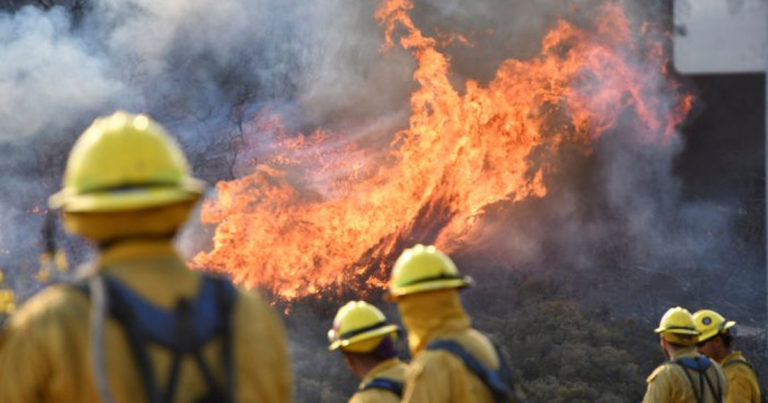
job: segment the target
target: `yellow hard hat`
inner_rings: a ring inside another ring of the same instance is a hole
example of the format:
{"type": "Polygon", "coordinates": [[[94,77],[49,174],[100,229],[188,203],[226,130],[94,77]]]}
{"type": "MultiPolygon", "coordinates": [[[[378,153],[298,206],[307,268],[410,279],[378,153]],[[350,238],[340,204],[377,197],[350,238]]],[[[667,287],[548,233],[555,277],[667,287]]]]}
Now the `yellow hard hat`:
{"type": "Polygon", "coordinates": [[[405,250],[397,260],[391,273],[389,295],[394,298],[410,294],[449,288],[462,288],[470,286],[474,283],[471,278],[467,276],[461,277],[453,261],[445,254],[437,250],[435,246],[426,246],[418,244],[413,247],[405,250]]]}
{"type": "Polygon", "coordinates": [[[712,310],[698,310],[693,316],[696,329],[698,330],[700,334],[698,340],[700,342],[704,342],[722,333],[726,333],[737,324],[733,321],[728,321],[720,314],[712,310]]]}
{"type": "Polygon", "coordinates": [[[681,307],[673,307],[666,312],[661,319],[659,325],[654,331],[659,334],[668,341],[683,345],[691,345],[696,344],[698,332],[695,327],[693,317],[688,310],[681,307]]]}
{"type": "Polygon", "coordinates": [[[394,337],[399,328],[395,325],[388,323],[383,313],[376,307],[363,301],[350,301],[339,309],[334,319],[332,329],[328,330],[329,350],[333,351],[340,348],[344,351],[362,353],[369,352],[375,349],[385,337],[394,337]]]}
{"type": "Polygon", "coordinates": [[[144,114],[137,115],[119,111],[110,116],[96,119],[76,142],[69,156],[64,177],[64,188],[50,197],[49,206],[54,209],[61,209],[66,212],[98,212],[136,210],[196,199],[204,192],[205,183],[190,176],[189,167],[181,149],[162,127],[144,114]]]}

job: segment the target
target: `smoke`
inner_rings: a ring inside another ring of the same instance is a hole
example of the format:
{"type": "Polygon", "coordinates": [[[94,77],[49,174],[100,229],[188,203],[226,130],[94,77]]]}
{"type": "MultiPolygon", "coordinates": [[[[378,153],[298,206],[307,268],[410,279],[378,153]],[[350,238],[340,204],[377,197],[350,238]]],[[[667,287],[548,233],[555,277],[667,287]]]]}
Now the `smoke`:
{"type": "MultiPolygon", "coordinates": [[[[314,2],[287,1],[199,0],[181,3],[133,0],[93,2],[75,11],[59,5],[46,10],[30,6],[0,14],[0,49],[4,62],[0,67],[0,141],[4,149],[3,170],[2,221],[10,228],[34,228],[41,220],[25,211],[45,204],[45,196],[55,189],[68,147],[92,118],[118,108],[149,112],[180,137],[198,173],[212,182],[243,174],[245,157],[261,156],[260,150],[235,150],[233,139],[253,115],[264,108],[282,114],[287,133],[324,128],[343,131],[347,140],[356,139],[375,145],[387,145],[392,132],[406,123],[408,98],[415,85],[410,77],[416,62],[402,49],[381,52],[382,32],[372,17],[378,3],[329,0],[314,2]]],[[[642,142],[643,135],[628,124],[617,127],[597,142],[591,155],[565,147],[548,179],[553,185],[550,197],[489,213],[482,228],[486,235],[478,238],[495,251],[488,257],[514,266],[535,266],[545,260],[566,270],[600,267],[612,262],[627,268],[674,271],[687,275],[705,265],[719,270],[736,264],[749,266],[756,257],[731,252],[738,243],[733,226],[738,200],[715,203],[683,199],[681,181],[673,172],[675,158],[686,145],[678,134],[663,146],[642,142]]],[[[539,51],[541,38],[560,17],[588,27],[601,0],[516,2],[418,1],[413,13],[416,23],[429,35],[456,33],[466,36],[471,45],[447,44],[456,85],[468,78],[490,81],[500,62],[510,57],[526,59],[539,51]]],[[[664,2],[623,2],[638,28],[643,21],[665,22],[664,2]]],[[[14,267],[35,248],[28,246],[22,254],[0,258],[0,267],[14,267]]],[[[19,249],[13,230],[0,237],[0,250],[19,249]]],[[[658,98],[672,106],[658,82],[658,98]]],[[[250,145],[269,148],[269,137],[250,145]]],[[[200,248],[200,243],[184,239],[185,244],[200,248]]],[[[743,270],[750,282],[755,270],[743,270]]]]}
{"type": "MultiPolygon", "coordinates": [[[[405,125],[414,61],[407,53],[396,48],[381,53],[382,34],[372,17],[376,2],[321,1],[308,4],[296,1],[275,2],[201,1],[166,3],[146,1],[107,1],[90,4],[77,20],[61,5],[47,10],[29,7],[0,15],[1,52],[4,62],[0,67],[0,140],[4,154],[0,221],[6,229],[0,237],[0,249],[15,252],[0,257],[0,267],[33,269],[36,245],[21,240],[21,234],[40,225],[40,216],[26,212],[44,201],[56,187],[68,146],[92,118],[119,108],[148,111],[181,138],[199,173],[211,181],[243,173],[227,167],[232,164],[231,135],[253,114],[265,107],[282,114],[289,132],[325,127],[342,130],[349,138],[362,138],[371,143],[388,144],[393,129],[405,125]]],[[[642,142],[643,136],[628,123],[615,128],[596,143],[592,154],[565,147],[556,158],[558,164],[547,179],[551,184],[549,197],[491,209],[480,226],[484,234],[466,249],[506,267],[539,268],[544,265],[561,272],[594,270],[601,273],[670,273],[681,279],[704,275],[741,283],[734,287],[755,300],[756,264],[756,252],[739,240],[733,227],[739,200],[685,200],[681,180],[673,173],[675,160],[686,144],[678,134],[665,145],[642,142]],[[737,281],[727,274],[741,267],[737,281]]],[[[448,44],[456,84],[467,78],[489,81],[503,59],[532,57],[539,49],[540,40],[559,17],[588,27],[599,1],[503,1],[419,1],[413,18],[428,34],[457,33],[465,35],[473,45],[448,44]]],[[[635,22],[664,20],[658,4],[625,2],[635,22]]],[[[28,280],[34,273],[9,270],[28,280]]],[[[200,248],[199,243],[184,239],[191,249],[200,248]]],[[[256,144],[268,148],[269,138],[256,144]]]]}
{"type": "MultiPolygon", "coordinates": [[[[575,146],[564,145],[554,158],[546,157],[548,162],[557,161],[545,178],[549,192],[547,198],[525,201],[510,207],[506,202],[491,207],[477,226],[478,231],[461,250],[459,259],[489,281],[499,277],[496,270],[483,271],[481,266],[513,268],[559,279],[569,284],[565,292],[578,299],[628,314],[652,317],[672,303],[688,306],[718,306],[737,311],[749,311],[756,319],[764,315],[764,288],[764,282],[762,244],[740,234],[746,201],[734,195],[710,199],[686,192],[685,179],[676,173],[687,141],[697,141],[695,132],[687,138],[677,132],[663,142],[649,141],[653,133],[642,132],[629,115],[618,120],[617,124],[594,143],[589,154],[575,146]]],[[[414,17],[418,26],[430,34],[444,30],[466,34],[473,46],[449,46],[453,71],[459,82],[466,78],[490,80],[502,60],[512,57],[526,59],[539,51],[541,38],[560,17],[584,27],[590,27],[600,1],[561,2],[557,1],[497,2],[429,1],[415,4],[414,17]]],[[[636,30],[651,27],[641,35],[666,44],[665,53],[672,55],[664,31],[669,29],[669,3],[661,1],[649,2],[621,2],[636,30]]],[[[671,92],[661,74],[650,75],[645,88],[662,105],[661,109],[674,110],[676,94],[696,90],[688,85],[671,92]]],[[[632,60],[641,72],[652,68],[643,58],[631,55],[628,49],[627,60],[632,60]]],[[[586,82],[598,88],[609,87],[610,83],[586,82]]],[[[489,285],[486,290],[496,295],[500,292],[489,285]]]]}
{"type": "MultiPolygon", "coordinates": [[[[236,127],[237,117],[266,106],[281,110],[297,109],[302,96],[311,99],[305,103],[330,105],[348,101],[342,95],[342,70],[326,66],[351,37],[341,28],[322,29],[332,22],[329,13],[336,9],[338,16],[352,18],[351,7],[341,13],[341,3],[311,5],[296,1],[278,2],[250,2],[234,0],[160,3],[151,1],[95,1],[77,14],[61,5],[46,10],[31,6],[0,13],[0,54],[4,55],[0,70],[0,145],[4,155],[0,219],[4,229],[0,238],[0,249],[14,252],[0,258],[0,267],[11,267],[11,282],[34,275],[37,245],[21,241],[18,236],[40,226],[40,217],[26,211],[45,204],[46,196],[56,189],[70,144],[94,117],[122,108],[133,111],[146,111],[168,126],[182,141],[198,171],[211,181],[226,177],[220,160],[227,158],[227,135],[236,127]],[[316,81],[328,90],[317,90],[316,81]],[[319,72],[322,66],[329,74],[319,72]]],[[[325,112],[313,112],[319,121],[325,112]]]]}

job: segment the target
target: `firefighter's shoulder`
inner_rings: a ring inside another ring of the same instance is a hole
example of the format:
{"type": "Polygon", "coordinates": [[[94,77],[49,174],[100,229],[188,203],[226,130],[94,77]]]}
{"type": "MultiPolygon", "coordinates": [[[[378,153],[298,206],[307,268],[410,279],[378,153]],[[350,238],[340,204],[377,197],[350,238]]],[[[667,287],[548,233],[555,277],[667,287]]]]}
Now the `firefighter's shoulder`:
{"type": "Polygon", "coordinates": [[[673,370],[673,366],[669,363],[663,363],[656,368],[646,379],[646,383],[651,383],[658,379],[660,379],[671,376],[673,370]]]}
{"type": "Polygon", "coordinates": [[[239,287],[235,287],[235,299],[236,307],[239,307],[238,311],[244,311],[248,312],[247,315],[252,315],[272,317],[277,315],[276,314],[270,305],[263,298],[258,291],[252,290],[245,290],[239,287]]]}
{"type": "Polygon", "coordinates": [[[414,357],[408,366],[406,371],[407,375],[407,379],[411,380],[421,378],[429,378],[442,377],[449,373],[460,371],[465,368],[465,364],[459,358],[448,352],[440,350],[424,350],[414,357]]]}
{"type": "Polygon", "coordinates": [[[254,339],[260,341],[249,348],[264,350],[264,354],[270,355],[281,352],[284,348],[284,329],[279,316],[256,290],[245,291],[237,287],[235,305],[232,319],[236,330],[236,338],[245,343],[250,338],[252,343],[254,339]],[[274,351],[275,347],[281,351],[274,351]]]}
{"type": "Polygon", "coordinates": [[[81,315],[87,318],[88,312],[88,300],[83,293],[79,292],[71,286],[63,284],[57,284],[45,288],[24,302],[9,320],[10,327],[21,327],[48,322],[65,320],[69,318],[73,320],[78,319],[81,315]]]}
{"type": "Polygon", "coordinates": [[[406,371],[406,378],[409,379],[420,378],[431,369],[436,368],[444,368],[446,362],[447,354],[440,351],[425,350],[417,354],[407,366],[406,371]]]}

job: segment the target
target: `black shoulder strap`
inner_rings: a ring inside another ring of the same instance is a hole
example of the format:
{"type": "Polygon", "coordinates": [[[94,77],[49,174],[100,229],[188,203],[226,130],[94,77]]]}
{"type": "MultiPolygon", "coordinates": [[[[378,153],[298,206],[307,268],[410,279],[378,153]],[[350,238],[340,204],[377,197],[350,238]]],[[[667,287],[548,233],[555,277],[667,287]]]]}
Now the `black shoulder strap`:
{"type": "Polygon", "coordinates": [[[743,359],[735,359],[728,362],[723,365],[722,366],[723,369],[730,367],[734,365],[743,365],[750,369],[750,370],[755,377],[755,379],[760,379],[759,375],[756,369],[749,362],[742,358],[743,359]]]}
{"type": "MultiPolygon", "coordinates": [[[[233,402],[235,386],[234,382],[231,346],[231,315],[236,297],[236,291],[229,281],[221,278],[203,275],[200,290],[195,299],[179,299],[173,311],[164,310],[146,301],[128,287],[112,277],[103,275],[108,297],[110,315],[120,322],[127,336],[129,344],[139,369],[146,393],[147,401],[151,403],[174,402],[182,358],[187,355],[192,357],[209,389],[209,393],[199,401],[204,402],[233,402]],[[154,369],[147,348],[148,343],[158,344],[172,352],[172,360],[166,389],[161,393],[157,383],[154,369]],[[226,385],[222,388],[218,386],[208,364],[202,358],[202,348],[215,337],[222,337],[221,359],[224,371],[226,385]]],[[[86,282],[74,284],[75,288],[88,294],[86,282]]]]}
{"type": "Polygon", "coordinates": [[[373,389],[379,389],[388,391],[394,394],[399,398],[402,398],[404,384],[395,380],[387,378],[374,378],[369,382],[363,385],[359,390],[362,391],[373,389]]]}
{"type": "Polygon", "coordinates": [[[754,371],[754,369],[752,365],[747,361],[742,359],[734,359],[722,365],[722,368],[727,368],[737,364],[745,365],[753,371],[754,371]]]}
{"type": "Polygon", "coordinates": [[[509,368],[501,354],[496,350],[500,365],[499,371],[495,371],[491,369],[464,349],[461,345],[453,341],[437,339],[431,342],[427,346],[427,350],[438,350],[445,351],[457,357],[465,364],[466,368],[481,380],[492,393],[496,402],[506,402],[511,400],[511,394],[509,382],[509,368]]]}
{"type": "Polygon", "coordinates": [[[722,389],[719,378],[716,375],[717,387],[715,387],[707,373],[708,370],[713,366],[711,360],[704,356],[698,356],[694,357],[686,357],[680,358],[666,363],[680,366],[690,383],[698,403],[703,402],[705,393],[704,386],[705,382],[716,401],[721,402],[723,398],[722,389]],[[698,388],[696,385],[689,371],[695,371],[698,375],[698,388]]]}

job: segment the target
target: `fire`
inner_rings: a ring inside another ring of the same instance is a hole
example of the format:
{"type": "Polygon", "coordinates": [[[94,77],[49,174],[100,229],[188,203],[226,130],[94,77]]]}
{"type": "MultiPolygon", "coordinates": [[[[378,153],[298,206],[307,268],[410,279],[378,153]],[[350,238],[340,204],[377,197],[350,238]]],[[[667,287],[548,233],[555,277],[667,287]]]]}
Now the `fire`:
{"type": "Polygon", "coordinates": [[[661,45],[638,38],[620,5],[605,4],[592,29],[582,29],[562,20],[542,39],[540,55],[528,60],[505,60],[487,85],[469,79],[461,92],[450,83],[451,60],[440,50],[442,41],[424,35],[408,14],[413,6],[410,0],[385,0],[374,15],[386,33],[384,49],[398,45],[410,52],[419,64],[412,77],[420,87],[410,97],[411,115],[406,128],[394,134],[384,159],[355,142],[337,146],[344,136],[321,131],[308,135],[287,135],[278,117],[260,114],[249,127],[261,136],[272,135],[269,156],[242,178],[217,184],[217,196],[203,205],[201,222],[216,225],[212,251],[199,253],[192,261],[195,267],[226,273],[243,285],[264,287],[283,301],[321,294],[364,293],[384,286],[392,260],[402,248],[416,242],[435,243],[449,253],[472,234],[473,226],[488,206],[501,202],[513,204],[523,199],[547,197],[546,176],[554,165],[533,156],[537,151],[551,154],[566,141],[584,145],[587,150],[590,143],[616,125],[618,119],[630,119],[645,141],[666,142],[691,108],[692,97],[680,94],[676,83],[665,75],[667,61],[661,45]]]}

